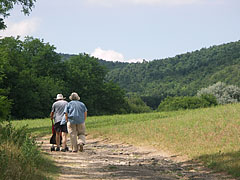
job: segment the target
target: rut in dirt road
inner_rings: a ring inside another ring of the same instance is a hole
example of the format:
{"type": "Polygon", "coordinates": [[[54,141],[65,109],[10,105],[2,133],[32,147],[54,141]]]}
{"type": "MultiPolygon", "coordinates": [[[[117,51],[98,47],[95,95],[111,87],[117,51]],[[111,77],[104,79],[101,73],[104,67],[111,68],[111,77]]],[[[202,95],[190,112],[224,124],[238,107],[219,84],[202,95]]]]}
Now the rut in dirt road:
{"type": "Polygon", "coordinates": [[[58,179],[61,180],[75,180],[79,179],[92,180],[118,179],[125,180],[174,180],[178,179],[185,180],[231,180],[235,179],[221,173],[215,173],[206,168],[192,162],[174,162],[171,157],[164,157],[156,151],[150,150],[142,150],[131,145],[121,144],[114,144],[107,141],[102,141],[94,139],[88,139],[87,143],[84,147],[84,152],[73,153],[67,152],[51,152],[50,150],[49,137],[44,137],[38,141],[41,145],[41,149],[55,159],[57,165],[60,169],[61,173],[58,179]]]}

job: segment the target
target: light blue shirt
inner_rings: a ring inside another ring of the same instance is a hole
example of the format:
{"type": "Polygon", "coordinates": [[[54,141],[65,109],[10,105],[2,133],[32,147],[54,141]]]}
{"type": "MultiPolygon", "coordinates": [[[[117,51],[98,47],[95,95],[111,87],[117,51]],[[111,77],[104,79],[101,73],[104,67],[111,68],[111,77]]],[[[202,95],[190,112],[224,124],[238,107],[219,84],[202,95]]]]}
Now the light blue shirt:
{"type": "Polygon", "coordinates": [[[85,122],[85,120],[84,115],[87,110],[87,109],[84,103],[81,102],[76,100],[73,100],[71,101],[65,106],[64,113],[67,113],[68,115],[68,121],[72,124],[80,124],[85,122]]]}

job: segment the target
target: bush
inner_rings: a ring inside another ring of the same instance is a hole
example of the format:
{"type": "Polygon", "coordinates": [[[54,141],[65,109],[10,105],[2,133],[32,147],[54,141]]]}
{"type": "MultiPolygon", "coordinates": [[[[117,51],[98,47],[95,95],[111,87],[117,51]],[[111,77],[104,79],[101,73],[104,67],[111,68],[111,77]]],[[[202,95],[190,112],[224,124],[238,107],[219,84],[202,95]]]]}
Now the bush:
{"type": "Polygon", "coordinates": [[[53,165],[41,155],[40,151],[36,145],[34,139],[30,138],[26,130],[26,126],[20,129],[14,129],[10,123],[5,126],[0,126],[0,163],[1,161],[0,168],[0,179],[4,180],[13,179],[17,179],[21,180],[28,179],[34,179],[38,180],[43,179],[47,179],[43,173],[49,170],[45,169],[48,168],[53,165]],[[46,165],[47,162],[48,167],[46,165]]]}
{"type": "Polygon", "coordinates": [[[0,96],[0,122],[1,122],[7,119],[8,115],[9,115],[11,106],[11,102],[7,99],[8,98],[4,96],[0,96]]]}
{"type": "Polygon", "coordinates": [[[211,94],[204,94],[199,97],[207,101],[208,103],[208,107],[211,106],[216,106],[218,104],[217,100],[215,96],[211,94]]]}
{"type": "Polygon", "coordinates": [[[215,96],[218,103],[219,104],[226,104],[240,102],[240,88],[236,86],[232,85],[226,85],[225,83],[219,82],[206,88],[202,88],[202,89],[198,91],[197,96],[200,96],[208,94],[208,95],[210,94],[215,96]]]}
{"type": "Polygon", "coordinates": [[[126,98],[126,100],[128,104],[128,109],[129,113],[141,113],[150,112],[152,111],[150,107],[145,104],[143,100],[139,97],[128,97],[130,98],[126,98]]]}
{"type": "Polygon", "coordinates": [[[182,97],[168,97],[163,101],[161,103],[158,108],[158,111],[171,111],[185,109],[193,109],[207,107],[212,106],[217,104],[215,99],[215,101],[214,102],[214,97],[209,95],[204,95],[206,96],[198,97],[194,96],[192,97],[188,96],[182,97]]]}

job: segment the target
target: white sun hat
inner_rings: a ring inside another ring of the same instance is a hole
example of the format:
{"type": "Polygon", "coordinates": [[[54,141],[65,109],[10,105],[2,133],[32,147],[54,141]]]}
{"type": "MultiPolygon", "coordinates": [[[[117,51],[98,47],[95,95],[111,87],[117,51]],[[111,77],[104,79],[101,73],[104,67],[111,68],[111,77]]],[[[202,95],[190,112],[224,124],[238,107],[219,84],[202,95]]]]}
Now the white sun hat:
{"type": "Polygon", "coordinates": [[[80,100],[80,99],[79,95],[75,92],[74,92],[70,95],[69,99],[72,100],[80,100]]]}
{"type": "Polygon", "coordinates": [[[64,98],[62,94],[57,94],[57,97],[54,99],[58,100],[62,100],[66,98],[65,97],[64,98]]]}

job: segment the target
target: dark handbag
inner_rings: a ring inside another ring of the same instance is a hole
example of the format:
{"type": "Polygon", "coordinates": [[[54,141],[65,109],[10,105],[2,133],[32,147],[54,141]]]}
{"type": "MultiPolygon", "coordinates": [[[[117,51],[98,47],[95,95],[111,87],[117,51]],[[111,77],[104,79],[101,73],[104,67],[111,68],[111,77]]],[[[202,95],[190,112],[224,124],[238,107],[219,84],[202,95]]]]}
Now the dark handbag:
{"type": "MultiPolygon", "coordinates": [[[[52,124],[52,135],[50,139],[50,144],[56,144],[56,131],[55,131],[53,123],[52,124]]],[[[60,146],[62,143],[62,137],[60,132],[60,146]]]]}

